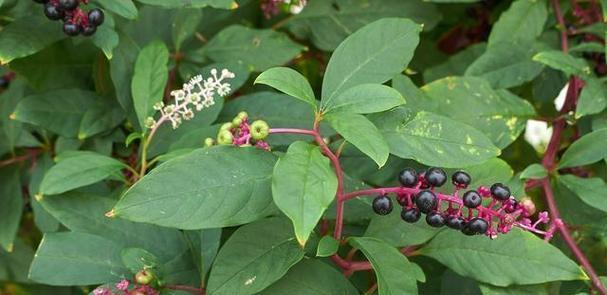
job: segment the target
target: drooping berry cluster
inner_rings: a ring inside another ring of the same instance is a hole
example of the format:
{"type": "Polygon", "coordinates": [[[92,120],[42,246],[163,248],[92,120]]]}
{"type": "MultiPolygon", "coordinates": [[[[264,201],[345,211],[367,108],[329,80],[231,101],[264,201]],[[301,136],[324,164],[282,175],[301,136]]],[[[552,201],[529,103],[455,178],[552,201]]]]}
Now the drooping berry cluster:
{"type": "Polygon", "coordinates": [[[269,144],[264,140],[268,137],[270,129],[269,125],[264,120],[257,120],[249,124],[249,115],[245,112],[240,112],[231,122],[225,123],[219,129],[216,139],[208,138],[205,139],[205,146],[211,146],[215,144],[226,145],[233,145],[245,147],[248,146],[253,146],[266,150],[270,150],[269,144]]]}
{"type": "Polygon", "coordinates": [[[307,0],[261,0],[260,3],[261,10],[263,11],[265,18],[269,19],[277,15],[282,11],[293,14],[299,14],[307,4],[307,0]]]}
{"type": "Polygon", "coordinates": [[[434,190],[444,185],[447,181],[447,175],[443,169],[433,167],[420,173],[411,168],[404,168],[399,175],[399,181],[402,187],[379,189],[383,193],[373,199],[373,210],[380,215],[388,215],[393,209],[392,199],[387,194],[394,193],[398,202],[402,206],[401,217],[405,222],[416,223],[425,213],[425,220],[428,225],[439,228],[445,226],[460,231],[466,235],[484,234],[491,237],[496,237],[498,233],[507,233],[515,226],[549,237],[554,230],[544,231],[537,229],[538,224],[549,222],[548,214],[544,212],[540,213],[538,220],[532,224],[529,218],[536,211],[533,204],[528,198],[519,202],[513,197],[509,188],[501,183],[495,183],[489,188],[482,186],[475,190],[467,190],[459,197],[459,192],[467,189],[472,180],[469,174],[464,171],[457,171],[452,175],[451,180],[455,187],[455,191],[451,195],[439,193],[434,190]]]}
{"type": "Polygon", "coordinates": [[[97,295],[158,295],[161,293],[157,290],[159,282],[153,270],[142,270],[137,273],[132,281],[124,279],[114,285],[115,287],[101,286],[93,290],[92,294],[97,295]]]}
{"type": "Polygon", "coordinates": [[[66,35],[71,36],[76,36],[80,34],[86,36],[90,36],[94,34],[99,26],[104,22],[105,17],[103,11],[97,8],[91,10],[87,13],[80,9],[80,3],[88,4],[88,0],[33,0],[36,2],[44,5],[44,14],[51,20],[58,20],[63,21],[63,30],[66,35]]]}

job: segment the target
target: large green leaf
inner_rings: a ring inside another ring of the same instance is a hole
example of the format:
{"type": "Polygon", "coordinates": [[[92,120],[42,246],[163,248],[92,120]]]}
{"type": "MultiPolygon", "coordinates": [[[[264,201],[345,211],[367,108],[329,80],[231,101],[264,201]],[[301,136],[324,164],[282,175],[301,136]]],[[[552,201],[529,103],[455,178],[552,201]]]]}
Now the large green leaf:
{"type": "Polygon", "coordinates": [[[467,125],[452,120],[446,117],[427,112],[420,112],[416,114],[402,107],[390,111],[372,116],[372,120],[378,127],[389,144],[391,153],[401,158],[412,159],[427,165],[451,168],[462,167],[481,163],[500,154],[500,150],[492,144],[486,136],[477,130],[467,125]]]}
{"type": "Polygon", "coordinates": [[[120,256],[121,247],[114,242],[98,236],[84,233],[68,232],[45,234],[39,246],[34,259],[30,268],[29,278],[34,281],[50,285],[91,285],[105,283],[111,281],[116,281],[130,273],[123,267],[120,256]]]}
{"type": "Polygon", "coordinates": [[[605,87],[600,80],[594,78],[590,78],[585,81],[586,83],[582,89],[579,99],[577,103],[575,117],[578,119],[584,116],[593,114],[597,114],[603,111],[607,106],[607,95],[605,91],[605,87]]]}
{"type": "Polygon", "coordinates": [[[32,282],[28,280],[28,273],[30,265],[34,257],[34,252],[29,245],[25,244],[22,240],[16,238],[12,251],[8,252],[0,248],[0,280],[9,282],[30,283],[32,282]]]}
{"type": "MultiPolygon", "coordinates": [[[[451,56],[443,63],[427,68],[423,73],[424,81],[427,83],[446,77],[456,75],[464,75],[467,69],[476,59],[485,54],[487,47],[487,43],[478,43],[468,47],[461,51],[451,56]]],[[[393,81],[393,87],[397,88],[393,81]]],[[[405,95],[406,99],[410,97],[405,95]]]]}
{"type": "Polygon", "coordinates": [[[165,44],[160,41],[154,41],[141,50],[137,58],[134,69],[134,74],[132,78],[131,90],[132,94],[134,107],[139,121],[139,126],[145,130],[145,119],[153,114],[153,105],[162,100],[166,83],[168,79],[168,66],[169,52],[165,44]]]}
{"type": "Polygon", "coordinates": [[[332,100],[330,104],[326,106],[326,112],[330,113],[337,112],[350,112],[364,114],[380,112],[405,104],[405,100],[397,90],[387,86],[379,84],[362,84],[353,87],[345,91],[332,100]]]}
{"type": "Polygon", "coordinates": [[[408,261],[406,257],[395,248],[384,242],[375,238],[363,237],[353,237],[348,240],[352,246],[360,249],[371,263],[376,274],[378,285],[378,295],[417,294],[417,280],[424,281],[425,279],[418,266],[408,261]]]}
{"type": "Polygon", "coordinates": [[[192,37],[196,31],[198,25],[202,19],[203,15],[202,10],[196,9],[186,9],[181,9],[175,14],[172,25],[172,34],[173,44],[177,52],[180,52],[181,48],[183,44],[187,39],[192,37]]]}
{"type": "Polygon", "coordinates": [[[229,9],[233,9],[238,8],[237,2],[233,0],[136,0],[139,2],[146,4],[164,7],[165,8],[201,8],[209,6],[216,8],[229,9]]]}
{"type": "Polygon", "coordinates": [[[110,177],[119,178],[123,178],[121,170],[125,168],[125,164],[113,158],[92,152],[84,151],[70,152],[70,154],[64,160],[60,154],[58,163],[49,170],[45,175],[40,186],[40,194],[45,195],[51,195],[58,194],[81,187],[95,183],[110,177]]]}
{"type": "Polygon", "coordinates": [[[424,247],[420,250],[420,254],[432,257],[461,275],[470,277],[482,282],[498,286],[508,286],[514,284],[534,284],[562,280],[583,280],[587,278],[580,268],[557,248],[529,233],[515,228],[510,233],[502,235],[493,241],[485,236],[464,236],[459,232],[450,230],[441,232],[424,247]]]}
{"type": "Polygon", "coordinates": [[[263,217],[274,210],[270,190],[271,174],[275,159],[271,153],[254,148],[220,147],[200,149],[161,164],[128,190],[114,208],[114,215],[134,221],[151,223],[163,226],[185,229],[196,229],[232,226],[250,222],[263,217]]]}
{"type": "Polygon", "coordinates": [[[524,129],[527,119],[535,115],[533,107],[526,101],[505,90],[494,91],[486,80],[473,77],[448,77],[426,85],[421,89],[433,100],[437,102],[433,112],[446,116],[457,121],[465,123],[483,132],[498,148],[504,148],[514,141],[524,129]]]}
{"type": "Polygon", "coordinates": [[[274,168],[272,180],[272,193],[274,201],[278,208],[292,220],[297,239],[300,244],[304,245],[325,211],[334,199],[337,188],[337,179],[330,165],[329,159],[322,154],[318,146],[299,141],[292,143],[286,154],[279,159],[274,168]]]}
{"type": "Polygon", "coordinates": [[[332,100],[346,90],[354,86],[365,83],[384,83],[406,68],[419,41],[420,26],[409,20],[394,18],[386,18],[374,22],[360,29],[343,41],[333,54],[327,66],[323,81],[321,105],[323,109],[332,104],[332,100]]]}
{"type": "Polygon", "coordinates": [[[275,67],[277,68],[272,68],[265,71],[256,78],[254,84],[265,84],[311,105],[315,109],[317,108],[317,104],[314,93],[306,78],[296,71],[292,69],[284,67],[275,67]]]}
{"type": "Polygon", "coordinates": [[[564,153],[559,163],[559,168],[579,166],[590,164],[601,160],[602,159],[607,158],[607,140],[605,140],[607,133],[607,129],[599,129],[599,130],[586,134],[573,143],[564,153]]]}
{"type": "Polygon", "coordinates": [[[124,34],[119,34],[120,43],[113,53],[113,57],[110,61],[110,75],[115,89],[117,101],[118,101],[127,114],[128,121],[133,124],[136,129],[140,129],[138,122],[137,115],[134,108],[131,89],[131,85],[135,63],[140,51],[139,46],[128,36],[124,34]]]}
{"type": "Polygon", "coordinates": [[[238,25],[234,25],[224,29],[216,35],[201,49],[204,54],[216,62],[241,61],[252,71],[262,71],[274,66],[283,65],[296,56],[305,48],[294,42],[284,33],[268,29],[254,29],[238,25]]]}
{"type": "Polygon", "coordinates": [[[480,289],[483,295],[549,295],[548,288],[544,285],[535,285],[498,287],[487,284],[479,284],[480,289]]]}
{"type": "Polygon", "coordinates": [[[66,37],[57,27],[49,25],[48,20],[40,15],[19,18],[3,28],[0,38],[0,64],[5,64],[10,62],[15,59],[31,55],[51,44],[66,37]]]}
{"type": "Polygon", "coordinates": [[[585,60],[581,58],[576,58],[569,54],[556,50],[552,50],[548,51],[543,51],[533,56],[533,60],[546,65],[552,68],[563,72],[568,75],[588,75],[592,72],[589,66],[585,60]]]}
{"type": "Polygon", "coordinates": [[[21,190],[20,171],[17,167],[11,166],[7,166],[0,170],[0,216],[3,216],[0,219],[0,246],[10,252],[13,250],[13,243],[18,231],[23,209],[23,198],[21,190]]]}
{"type": "Polygon", "coordinates": [[[365,232],[365,236],[379,239],[395,247],[400,247],[412,245],[417,245],[425,243],[437,234],[439,230],[428,225],[423,221],[415,223],[406,223],[400,218],[401,211],[399,207],[397,207],[388,216],[374,216],[371,220],[365,232]]]}
{"type": "Polygon", "coordinates": [[[325,118],[336,131],[346,140],[354,145],[362,152],[367,155],[376,162],[379,167],[382,167],[386,162],[389,156],[390,150],[388,144],[376,126],[364,116],[359,114],[344,112],[340,112],[336,113],[331,113],[326,115],[325,118]]]}
{"type": "Polygon", "coordinates": [[[94,1],[102,5],[106,9],[121,16],[132,20],[138,18],[138,13],[137,9],[132,0],[98,0],[94,1]]]}
{"type": "Polygon", "coordinates": [[[273,218],[259,221],[239,228],[224,245],[219,252],[209,276],[207,292],[211,295],[227,294],[232,295],[240,295],[255,294],[261,291],[282,277],[295,264],[303,258],[304,253],[295,240],[288,220],[277,218],[273,218]]]}
{"type": "Polygon", "coordinates": [[[113,52],[115,48],[119,45],[119,36],[117,32],[112,27],[107,24],[103,26],[99,27],[91,39],[93,43],[102,50],[106,57],[111,60],[113,57],[113,52]]]}
{"type": "Polygon", "coordinates": [[[303,39],[311,40],[315,46],[325,51],[333,51],[348,36],[363,26],[376,20],[387,17],[400,17],[407,18],[424,25],[424,30],[430,30],[437,24],[441,17],[436,6],[427,2],[415,0],[411,1],[391,0],[374,1],[362,0],[325,0],[323,1],[309,1],[304,10],[288,22],[289,28],[294,34],[303,39]]]}
{"type": "Polygon", "coordinates": [[[306,259],[297,264],[290,269],[284,277],[258,294],[263,295],[282,295],[286,294],[293,295],[351,295],[360,294],[358,290],[336,269],[321,261],[316,259],[306,259]]]}
{"type": "Polygon", "coordinates": [[[502,42],[511,42],[519,44],[521,46],[525,46],[540,36],[543,31],[548,14],[546,1],[534,0],[518,0],[513,2],[509,9],[503,13],[493,27],[488,41],[489,47],[502,42]]]}
{"type": "Polygon", "coordinates": [[[607,185],[601,178],[581,178],[574,175],[562,175],[557,179],[587,204],[600,210],[607,212],[607,185]]]}
{"type": "MultiPolygon", "coordinates": [[[[40,202],[40,198],[35,196],[30,198],[31,205],[34,215],[34,221],[39,230],[43,233],[58,231],[60,225],[59,221],[55,218],[44,208],[40,202]]],[[[38,158],[36,167],[31,171],[28,189],[31,195],[39,191],[40,185],[46,173],[54,164],[49,154],[45,154],[38,158]]]]}

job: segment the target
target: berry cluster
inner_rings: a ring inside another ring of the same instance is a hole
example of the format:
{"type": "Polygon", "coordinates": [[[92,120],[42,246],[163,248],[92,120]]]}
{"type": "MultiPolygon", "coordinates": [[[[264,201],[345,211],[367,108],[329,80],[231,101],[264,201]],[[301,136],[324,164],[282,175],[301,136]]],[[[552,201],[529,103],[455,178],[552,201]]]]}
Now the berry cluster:
{"type": "Polygon", "coordinates": [[[240,112],[231,122],[225,123],[219,129],[216,140],[210,138],[206,138],[204,144],[208,147],[215,144],[226,145],[233,145],[245,147],[248,146],[253,146],[266,150],[270,150],[269,144],[264,140],[268,137],[270,130],[269,124],[262,120],[257,120],[249,124],[249,118],[247,112],[240,112]]]}
{"type": "Polygon", "coordinates": [[[157,290],[158,286],[158,280],[153,270],[140,270],[135,276],[133,281],[124,279],[114,285],[114,288],[103,286],[97,288],[91,293],[95,295],[158,295],[161,293],[157,290]]]}
{"type": "Polygon", "coordinates": [[[540,213],[538,221],[532,224],[529,218],[535,211],[535,207],[530,199],[525,199],[520,202],[513,197],[509,188],[501,183],[495,183],[489,188],[482,186],[475,190],[466,190],[460,198],[459,192],[468,188],[471,182],[471,176],[464,171],[457,171],[452,175],[451,180],[456,189],[451,195],[436,192],[435,189],[444,185],[447,181],[447,175],[443,169],[433,167],[419,174],[413,168],[404,168],[399,175],[399,181],[402,187],[382,189],[382,194],[373,199],[373,210],[380,215],[388,215],[393,209],[392,199],[386,194],[395,192],[398,203],[402,206],[401,217],[405,222],[416,223],[425,213],[425,220],[428,225],[439,228],[445,226],[460,231],[466,235],[484,234],[490,237],[496,237],[498,233],[507,233],[515,226],[550,237],[554,230],[544,231],[535,228],[542,223],[547,223],[549,219],[546,212],[540,213]]]}
{"type": "Polygon", "coordinates": [[[99,26],[104,22],[104,14],[102,10],[95,8],[86,13],[79,8],[80,2],[87,4],[89,0],[33,0],[36,2],[44,5],[44,14],[51,20],[59,20],[63,21],[63,30],[66,35],[71,36],[76,36],[80,34],[86,36],[90,36],[94,34],[99,26]]]}

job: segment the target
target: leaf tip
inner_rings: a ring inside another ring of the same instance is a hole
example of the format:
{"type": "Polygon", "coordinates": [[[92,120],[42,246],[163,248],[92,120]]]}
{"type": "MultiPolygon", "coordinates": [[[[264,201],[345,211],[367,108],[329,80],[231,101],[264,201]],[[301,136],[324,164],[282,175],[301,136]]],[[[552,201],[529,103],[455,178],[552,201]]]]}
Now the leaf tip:
{"type": "Polygon", "coordinates": [[[239,4],[235,1],[230,4],[230,9],[235,9],[239,8],[239,4]]]}
{"type": "Polygon", "coordinates": [[[104,216],[110,218],[114,218],[116,215],[115,209],[113,209],[109,211],[104,214],[104,216]]]}
{"type": "Polygon", "coordinates": [[[43,201],[44,197],[43,193],[41,192],[38,193],[34,195],[36,196],[34,196],[36,200],[36,201],[41,202],[43,201]]]}
{"type": "Polygon", "coordinates": [[[80,133],[78,133],[77,138],[81,141],[87,138],[87,134],[82,132],[80,133]]]}
{"type": "Polygon", "coordinates": [[[299,244],[302,249],[304,248],[307,241],[308,240],[301,237],[300,238],[298,235],[297,240],[299,244]]]}
{"type": "Polygon", "coordinates": [[[17,116],[16,112],[14,112],[10,114],[9,117],[10,120],[16,120],[17,116]]]}

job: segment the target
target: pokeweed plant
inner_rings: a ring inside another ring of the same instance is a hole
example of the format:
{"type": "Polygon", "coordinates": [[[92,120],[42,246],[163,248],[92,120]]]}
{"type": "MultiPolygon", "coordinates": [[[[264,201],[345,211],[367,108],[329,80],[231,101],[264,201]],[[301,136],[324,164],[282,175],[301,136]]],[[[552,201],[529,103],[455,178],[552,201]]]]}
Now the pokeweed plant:
{"type": "Polygon", "coordinates": [[[607,294],[601,275],[605,273],[605,160],[607,156],[605,73],[605,2],[524,0],[471,2],[467,1],[337,0],[213,0],[28,1],[0,0],[0,294],[232,294],[459,294],[465,292],[475,294],[607,294]]]}

